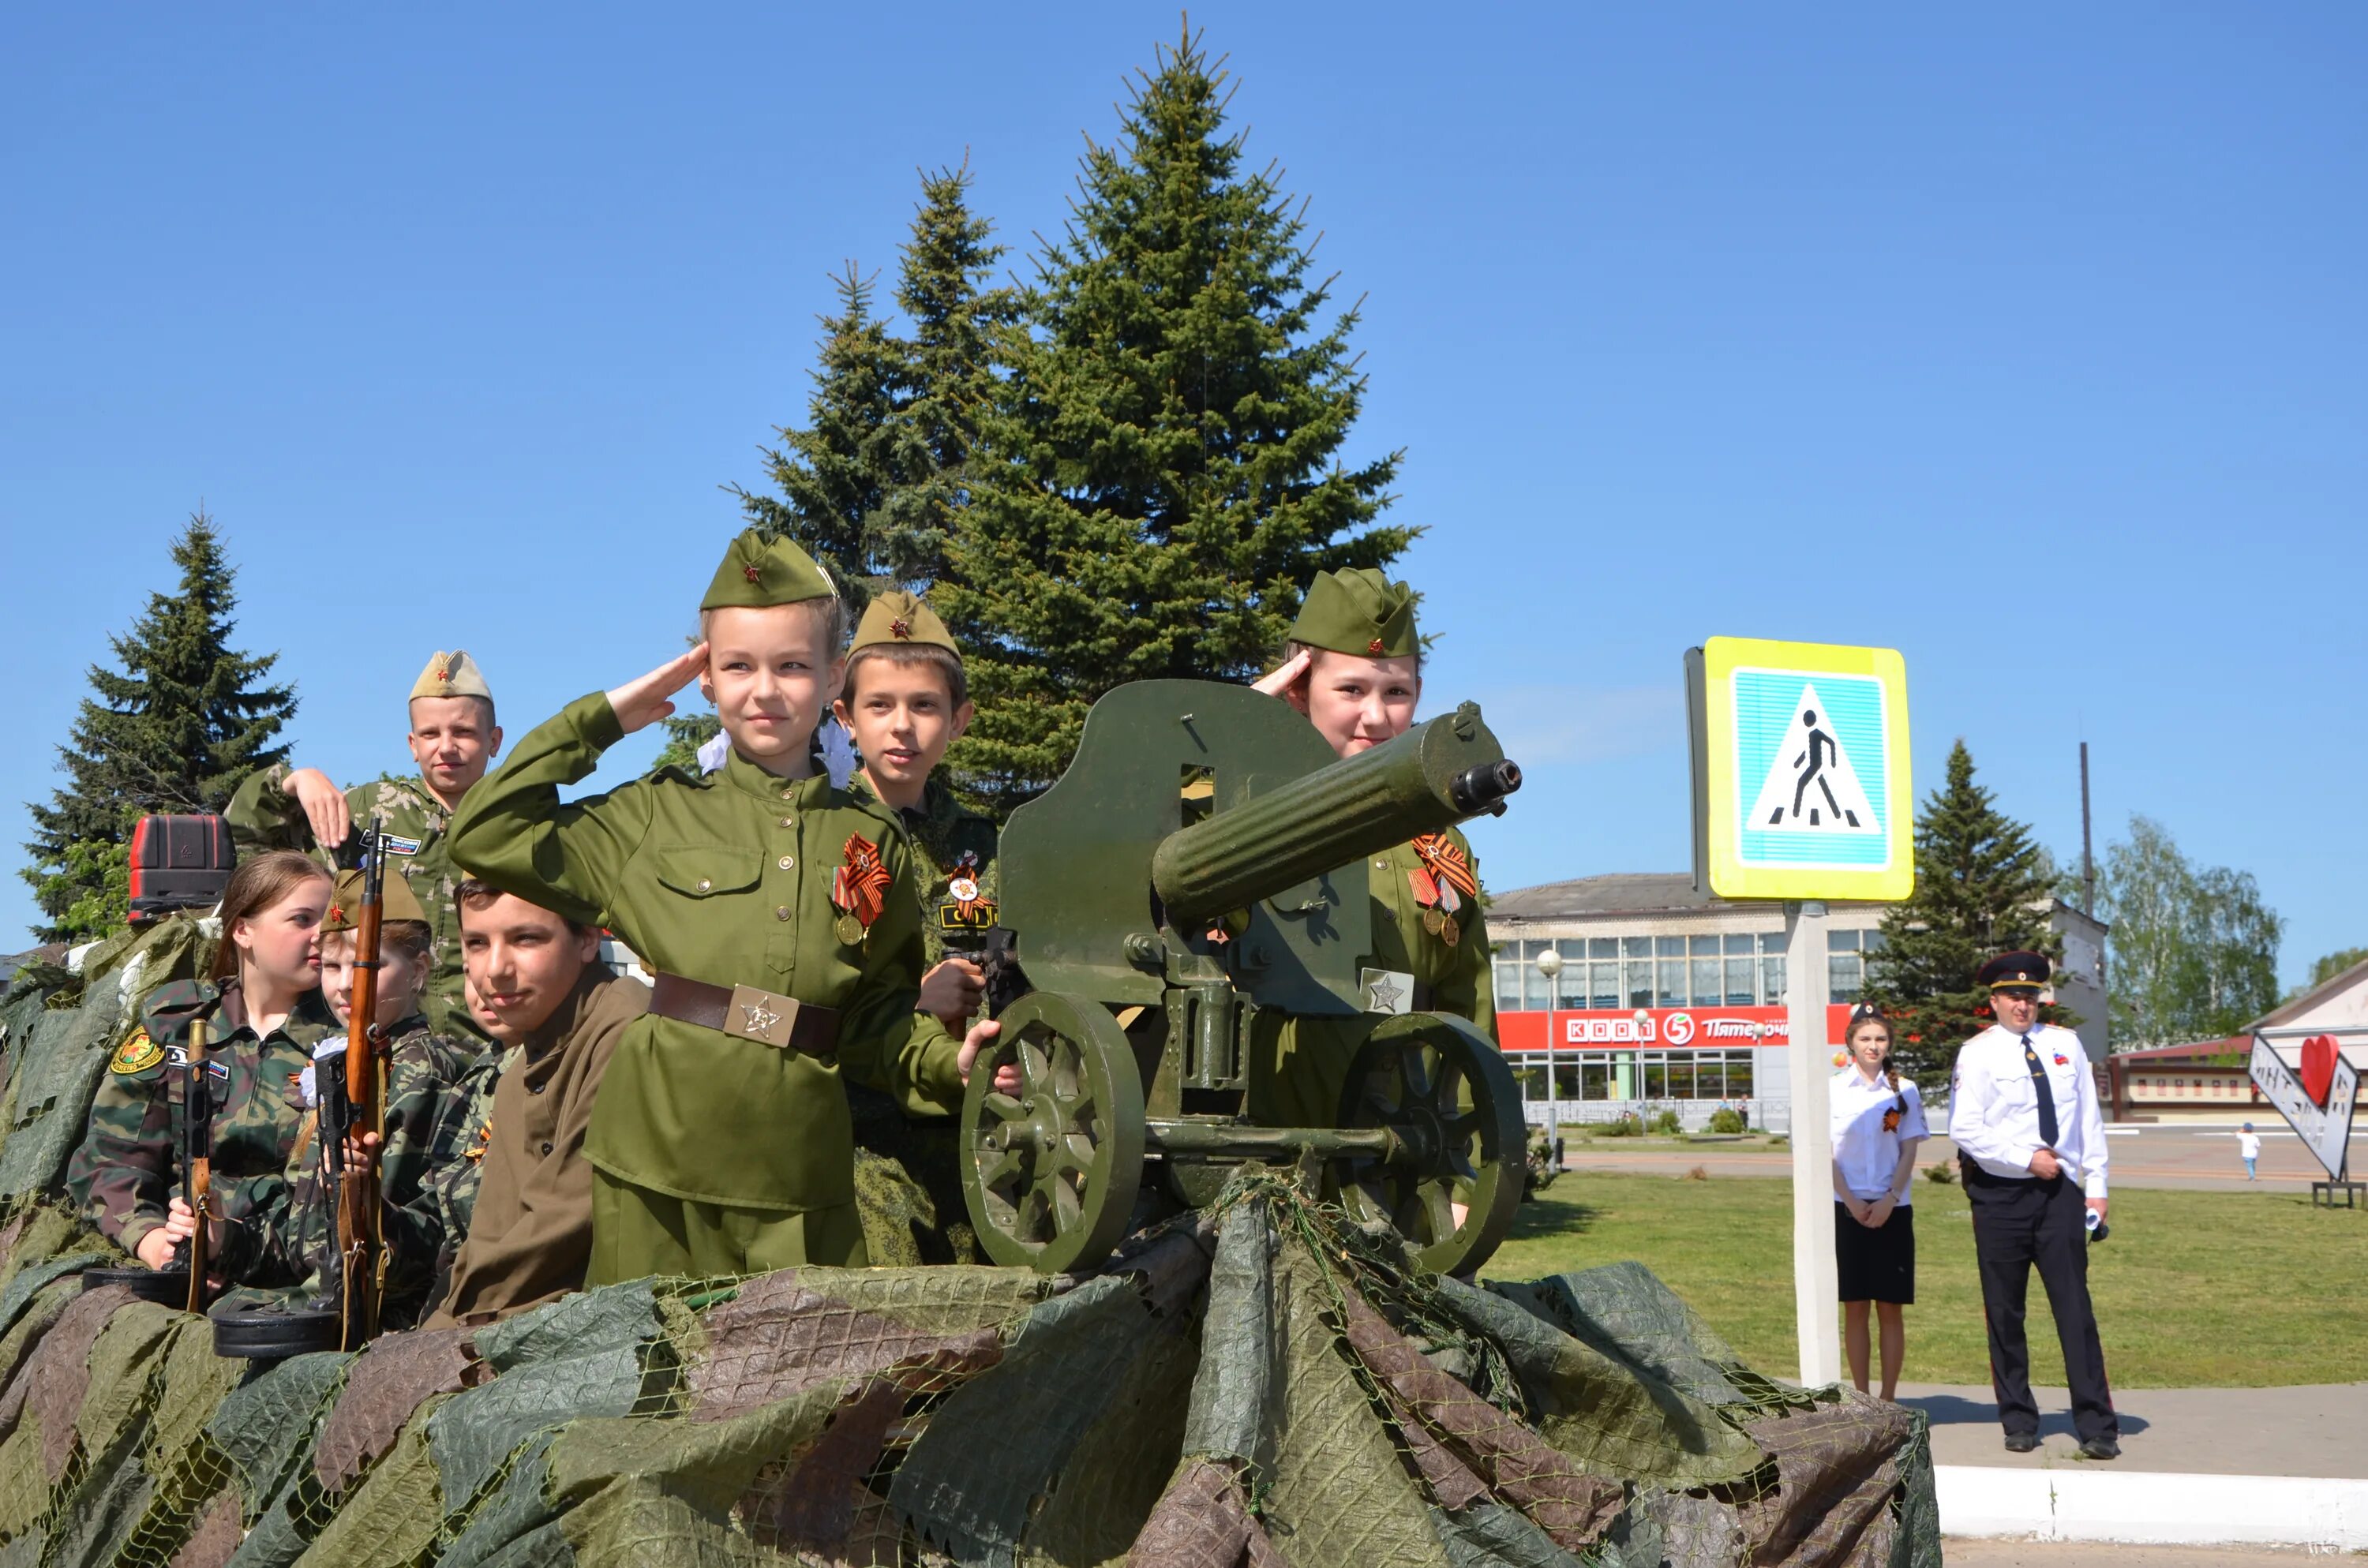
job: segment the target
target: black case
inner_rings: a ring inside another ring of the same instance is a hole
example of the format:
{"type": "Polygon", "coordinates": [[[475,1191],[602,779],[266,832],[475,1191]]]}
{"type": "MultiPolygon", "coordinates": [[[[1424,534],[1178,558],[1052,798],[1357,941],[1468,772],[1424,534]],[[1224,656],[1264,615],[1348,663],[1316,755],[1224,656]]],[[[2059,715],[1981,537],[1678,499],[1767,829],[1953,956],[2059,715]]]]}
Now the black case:
{"type": "Polygon", "coordinates": [[[147,815],[139,820],[132,835],[130,858],[131,916],[136,923],[187,908],[210,908],[221,900],[235,861],[228,826],[220,815],[147,815]]]}

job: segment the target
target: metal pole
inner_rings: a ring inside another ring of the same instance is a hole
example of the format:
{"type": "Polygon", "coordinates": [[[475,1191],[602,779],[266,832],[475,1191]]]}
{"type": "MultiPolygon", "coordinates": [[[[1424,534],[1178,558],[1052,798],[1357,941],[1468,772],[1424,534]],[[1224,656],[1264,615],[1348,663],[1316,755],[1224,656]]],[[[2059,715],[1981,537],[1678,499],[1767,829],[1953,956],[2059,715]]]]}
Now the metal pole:
{"type": "Polygon", "coordinates": [[[2083,913],[2093,916],[2096,908],[2094,863],[2092,856],[2089,758],[2088,744],[2083,740],[2079,744],[2079,760],[2082,837],[2082,872],[2084,894],[2083,913]]]}
{"type": "Polygon", "coordinates": [[[1831,1071],[1827,1020],[1827,977],[1823,943],[1827,908],[1821,901],[1786,903],[1788,1054],[1793,1102],[1791,1129],[1793,1199],[1794,1274],[1800,1384],[1816,1386],[1838,1381],[1840,1374],[1829,1109],[1831,1071]]]}
{"type": "Polygon", "coordinates": [[[1550,1147],[1558,1131],[1558,1091],[1556,1079],[1554,1015],[1559,976],[1564,964],[1556,939],[1549,939],[1544,951],[1534,960],[1534,968],[1547,984],[1546,1007],[1548,1015],[1545,1047],[1546,1100],[1546,1130],[1550,1147]]]}

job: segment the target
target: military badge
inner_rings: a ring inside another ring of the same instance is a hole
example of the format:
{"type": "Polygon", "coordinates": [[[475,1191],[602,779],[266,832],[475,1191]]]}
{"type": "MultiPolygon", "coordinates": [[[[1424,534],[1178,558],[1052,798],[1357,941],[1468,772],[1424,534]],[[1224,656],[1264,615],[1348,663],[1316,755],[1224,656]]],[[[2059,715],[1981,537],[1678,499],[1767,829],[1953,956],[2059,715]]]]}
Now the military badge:
{"type": "Polygon", "coordinates": [[[2052,1058],[2055,1065],[2069,1065],[2069,1059],[2067,1055],[2062,1052],[2055,1052],[2052,1058]]]}
{"type": "Polygon", "coordinates": [[[472,1146],[463,1151],[463,1158],[471,1162],[481,1162],[488,1150],[493,1131],[491,1121],[487,1120],[480,1126],[472,1146]]]}
{"type": "Polygon", "coordinates": [[[996,905],[985,898],[981,886],[979,858],[975,850],[963,850],[951,871],[947,886],[947,902],[940,906],[939,915],[941,927],[948,930],[976,930],[993,926],[996,917],[996,905]]]}
{"type": "Polygon", "coordinates": [[[1896,1131],[1901,1123],[1903,1112],[1896,1108],[1884,1111],[1882,1119],[1882,1130],[1888,1132],[1896,1131]]]}
{"type": "Polygon", "coordinates": [[[422,846],[421,839],[402,837],[381,833],[378,840],[379,846],[385,853],[406,856],[417,855],[422,846]]]}
{"type": "Polygon", "coordinates": [[[878,846],[856,834],[845,841],[842,864],[834,870],[831,894],[833,904],[842,912],[834,925],[835,934],[843,945],[853,946],[866,939],[870,926],[884,910],[884,897],[892,880],[884,866],[878,846]]]}
{"type": "Polygon", "coordinates": [[[118,1074],[128,1075],[146,1071],[165,1060],[165,1052],[154,1040],[145,1028],[142,1026],[113,1052],[109,1062],[110,1071],[118,1074]]]}

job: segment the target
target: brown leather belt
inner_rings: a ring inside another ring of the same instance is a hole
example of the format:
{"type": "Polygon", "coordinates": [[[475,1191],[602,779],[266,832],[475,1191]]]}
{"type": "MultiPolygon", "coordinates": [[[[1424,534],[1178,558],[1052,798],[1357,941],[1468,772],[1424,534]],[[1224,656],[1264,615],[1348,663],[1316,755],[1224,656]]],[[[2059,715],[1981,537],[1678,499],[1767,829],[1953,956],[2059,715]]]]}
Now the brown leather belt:
{"type": "Polygon", "coordinates": [[[655,971],[648,1013],[825,1060],[834,1056],[840,1016],[837,1010],[743,985],[724,987],[663,971],[655,971]]]}

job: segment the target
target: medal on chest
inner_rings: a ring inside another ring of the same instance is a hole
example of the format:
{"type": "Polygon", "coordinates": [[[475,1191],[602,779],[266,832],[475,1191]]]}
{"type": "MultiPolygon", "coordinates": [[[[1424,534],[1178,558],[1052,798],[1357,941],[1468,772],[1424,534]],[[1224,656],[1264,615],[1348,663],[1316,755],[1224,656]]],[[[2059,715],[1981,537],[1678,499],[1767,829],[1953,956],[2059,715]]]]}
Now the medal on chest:
{"type": "Polygon", "coordinates": [[[877,845],[856,834],[845,842],[842,863],[834,871],[831,894],[833,903],[840,912],[833,929],[841,945],[855,946],[867,941],[869,929],[883,911],[885,893],[891,881],[877,845]]]}
{"type": "Polygon", "coordinates": [[[1426,931],[1441,938],[1451,948],[1459,943],[1461,932],[1456,915],[1467,898],[1477,898],[1478,887],[1468,858],[1461,847],[1443,833],[1417,835],[1411,844],[1419,864],[1407,871],[1415,900],[1422,910],[1421,921],[1426,931]]]}
{"type": "Polygon", "coordinates": [[[949,874],[945,900],[939,906],[940,927],[948,930],[974,931],[993,926],[996,917],[996,904],[985,897],[980,880],[981,872],[978,854],[973,850],[963,850],[949,874]]]}

